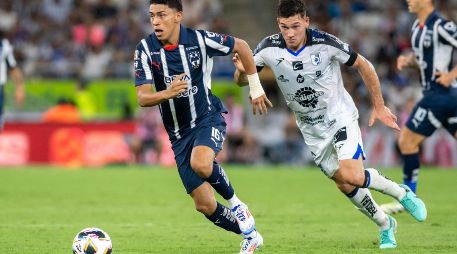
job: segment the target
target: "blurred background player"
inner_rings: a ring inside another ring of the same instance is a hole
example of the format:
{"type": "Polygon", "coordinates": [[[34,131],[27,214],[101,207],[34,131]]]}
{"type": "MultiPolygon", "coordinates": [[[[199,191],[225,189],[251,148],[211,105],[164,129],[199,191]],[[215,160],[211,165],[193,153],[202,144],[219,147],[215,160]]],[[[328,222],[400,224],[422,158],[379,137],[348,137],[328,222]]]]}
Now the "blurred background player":
{"type": "Polygon", "coordinates": [[[7,73],[9,69],[12,80],[15,85],[15,101],[19,107],[23,103],[25,96],[25,91],[23,77],[22,73],[20,69],[17,64],[16,60],[14,56],[13,47],[10,43],[8,39],[4,38],[0,32],[0,132],[3,128],[3,107],[5,103],[4,86],[7,80],[7,73]]]}
{"type": "MultiPolygon", "coordinates": [[[[314,29],[309,29],[309,18],[306,13],[304,0],[280,0],[278,6],[278,22],[280,33],[265,38],[257,47],[254,53],[254,59],[259,70],[266,66],[271,68],[288,105],[293,111],[302,134],[314,157],[315,162],[327,176],[335,182],[340,191],[344,193],[358,209],[378,225],[380,232],[380,248],[395,248],[397,244],[394,234],[397,224],[394,218],[385,214],[373,199],[369,188],[391,196],[403,204],[417,221],[424,221],[426,217],[426,209],[424,203],[419,199],[405,186],[401,186],[383,176],[378,170],[371,168],[364,169],[363,161],[365,157],[360,129],[358,123],[358,111],[351,97],[344,87],[339,63],[355,67],[362,77],[371,97],[373,109],[369,122],[370,127],[378,120],[392,129],[399,130],[395,115],[385,106],[378,77],[372,64],[362,56],[353,51],[349,45],[333,35],[314,29]]],[[[234,59],[237,69],[234,80],[242,84],[246,79],[244,67],[236,55],[234,59]]]]}
{"type": "Polygon", "coordinates": [[[216,225],[227,230],[244,236],[240,253],[252,253],[263,244],[263,237],[255,230],[255,221],[247,206],[238,199],[228,178],[221,166],[215,161],[215,157],[222,148],[226,131],[226,124],[222,114],[227,112],[223,104],[211,91],[211,81],[212,57],[228,55],[233,52],[238,53],[249,75],[250,94],[252,98],[253,113],[265,114],[271,104],[266,97],[259,80],[251,51],[247,43],[240,39],[203,30],[194,30],[181,26],[183,11],[181,0],[151,0],[149,11],[151,24],[154,32],[140,42],[137,46],[134,56],[135,82],[138,102],[142,107],[159,106],[164,124],[171,142],[180,176],[188,194],[193,198],[196,209],[216,225]],[[229,209],[215,200],[213,188],[228,202],[229,209]]]}
{"type": "MultiPolygon", "coordinates": [[[[437,128],[444,127],[453,136],[457,139],[457,66],[453,66],[452,59],[454,50],[457,46],[457,27],[455,23],[444,18],[434,9],[433,0],[407,0],[409,12],[414,13],[417,18],[412,28],[412,34],[411,41],[413,52],[399,56],[397,62],[397,67],[400,71],[407,67],[415,67],[420,70],[421,84],[423,91],[423,97],[416,105],[411,113],[406,125],[401,131],[398,143],[403,159],[403,165],[404,183],[415,193],[416,189],[420,166],[419,153],[419,148],[426,138],[432,135],[437,128]]],[[[386,212],[391,213],[401,212],[405,209],[399,204],[395,202],[381,205],[386,212]]]]}

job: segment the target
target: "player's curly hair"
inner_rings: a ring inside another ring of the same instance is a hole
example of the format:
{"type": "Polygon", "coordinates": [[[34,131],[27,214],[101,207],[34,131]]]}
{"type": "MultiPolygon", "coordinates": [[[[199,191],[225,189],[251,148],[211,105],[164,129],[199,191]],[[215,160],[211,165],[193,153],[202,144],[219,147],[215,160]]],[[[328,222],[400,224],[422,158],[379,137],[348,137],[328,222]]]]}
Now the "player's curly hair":
{"type": "Polygon", "coordinates": [[[287,18],[299,14],[303,17],[306,16],[306,7],[304,0],[279,0],[277,11],[279,11],[277,13],[278,17],[285,18],[287,18]]]}
{"type": "Polygon", "coordinates": [[[166,5],[171,8],[181,12],[183,11],[182,2],[181,0],[150,0],[150,5],[153,4],[161,4],[166,5]]]}

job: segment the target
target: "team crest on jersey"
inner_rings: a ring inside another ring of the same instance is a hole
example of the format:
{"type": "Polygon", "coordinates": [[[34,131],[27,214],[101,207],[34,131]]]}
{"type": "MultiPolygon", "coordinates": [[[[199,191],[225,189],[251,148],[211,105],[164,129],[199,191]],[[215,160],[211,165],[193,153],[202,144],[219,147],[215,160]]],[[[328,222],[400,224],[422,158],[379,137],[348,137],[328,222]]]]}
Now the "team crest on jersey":
{"type": "Polygon", "coordinates": [[[189,61],[193,69],[196,69],[200,66],[201,62],[201,56],[199,51],[193,51],[189,53],[188,56],[189,61]]]}
{"type": "Polygon", "coordinates": [[[324,95],[324,92],[318,91],[315,90],[309,87],[304,87],[299,90],[294,94],[289,94],[288,97],[289,100],[298,102],[301,106],[309,108],[316,108],[320,96],[324,95]]]}
{"type": "Polygon", "coordinates": [[[320,64],[321,62],[321,56],[320,52],[316,54],[312,54],[311,56],[311,60],[312,64],[316,66],[320,64]]]}

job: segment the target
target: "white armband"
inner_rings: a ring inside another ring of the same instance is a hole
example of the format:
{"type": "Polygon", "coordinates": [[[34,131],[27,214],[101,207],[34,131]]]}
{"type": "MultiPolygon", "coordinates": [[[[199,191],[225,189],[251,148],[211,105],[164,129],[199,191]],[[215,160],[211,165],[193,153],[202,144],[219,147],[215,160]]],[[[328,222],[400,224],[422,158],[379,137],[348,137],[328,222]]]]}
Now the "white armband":
{"type": "Polygon", "coordinates": [[[265,93],[260,82],[260,80],[257,72],[253,74],[247,75],[247,77],[249,84],[250,91],[250,95],[252,99],[255,99],[261,96],[265,93]]]}

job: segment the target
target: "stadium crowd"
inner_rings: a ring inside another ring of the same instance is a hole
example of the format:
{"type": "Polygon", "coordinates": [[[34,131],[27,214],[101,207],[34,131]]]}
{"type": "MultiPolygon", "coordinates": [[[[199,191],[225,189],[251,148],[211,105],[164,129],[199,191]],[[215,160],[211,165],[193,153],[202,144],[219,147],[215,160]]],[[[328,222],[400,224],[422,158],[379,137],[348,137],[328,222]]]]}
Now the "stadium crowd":
{"type": "MultiPolygon", "coordinates": [[[[64,78],[87,80],[106,78],[132,78],[132,56],[135,45],[144,35],[151,32],[148,14],[149,1],[141,0],[12,0],[0,2],[0,32],[15,45],[15,54],[27,78],[64,78]]],[[[405,122],[412,105],[421,95],[418,76],[414,70],[400,73],[396,69],[396,57],[410,47],[410,31],[414,16],[408,14],[405,1],[391,0],[380,1],[376,0],[321,0],[308,2],[312,26],[334,34],[351,44],[355,50],[360,52],[373,62],[381,81],[383,90],[387,103],[400,118],[401,125],[405,122]]],[[[249,132],[245,122],[245,113],[234,109],[230,116],[236,127],[233,132],[229,128],[229,146],[227,160],[235,162],[249,162],[258,157],[271,162],[284,162],[301,163],[309,161],[310,157],[303,144],[298,131],[294,126],[293,120],[284,107],[280,107],[280,111],[259,123],[265,125],[266,121],[273,123],[283,122],[283,125],[271,124],[274,129],[269,137],[275,136],[279,139],[262,140],[253,133],[249,132]],[[264,148],[257,148],[256,142],[264,148]]],[[[223,0],[182,0],[186,11],[184,23],[190,26],[223,33],[230,33],[228,22],[224,19],[223,0]]],[[[353,97],[358,106],[362,122],[367,122],[370,106],[368,93],[361,80],[347,68],[343,67],[343,74],[347,90],[353,97]]],[[[450,19],[457,20],[457,2],[449,0],[442,0],[437,3],[438,10],[450,19]]],[[[233,70],[229,58],[215,63],[214,78],[230,78],[233,70]]],[[[277,93],[276,86],[269,85],[266,92],[277,93]]],[[[232,26],[249,21],[231,21],[232,26]]],[[[245,38],[249,41],[260,41],[261,38],[245,38]]],[[[271,27],[271,33],[278,31],[276,27],[271,27]]],[[[366,146],[376,146],[368,140],[366,146]]],[[[255,119],[248,124],[256,125],[255,119]]],[[[276,18],[273,11],[270,19],[276,18]]]]}

